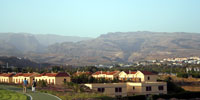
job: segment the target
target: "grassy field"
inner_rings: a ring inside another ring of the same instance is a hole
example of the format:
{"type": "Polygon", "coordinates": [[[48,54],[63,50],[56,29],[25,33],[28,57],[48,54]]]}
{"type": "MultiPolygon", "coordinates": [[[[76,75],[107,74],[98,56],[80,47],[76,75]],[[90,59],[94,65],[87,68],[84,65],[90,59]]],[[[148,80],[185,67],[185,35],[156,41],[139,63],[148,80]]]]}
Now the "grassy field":
{"type": "Polygon", "coordinates": [[[87,99],[91,98],[89,99],[100,100],[114,100],[114,98],[104,95],[106,94],[97,93],[93,93],[79,92],[80,93],[74,92],[59,92],[48,90],[47,91],[45,90],[40,91],[43,92],[55,95],[59,97],[63,100],[67,100],[82,99],[87,99]]]}
{"type": "Polygon", "coordinates": [[[0,89],[0,100],[28,100],[28,97],[27,96],[20,93],[15,92],[11,91],[8,90],[0,89]]]}
{"type": "Polygon", "coordinates": [[[189,91],[195,91],[193,92],[197,91],[195,92],[200,91],[200,86],[181,86],[184,90],[189,91]]]}
{"type": "MultiPolygon", "coordinates": [[[[3,84],[2,86],[0,83],[0,91],[1,89],[0,94],[0,100],[29,100],[30,97],[27,97],[27,96],[23,94],[22,87],[23,86],[9,85],[3,84]],[[25,96],[26,98],[23,97],[25,96]],[[13,92],[14,91],[16,92],[13,92]]],[[[56,97],[51,95],[45,94],[47,93],[42,93],[38,91],[33,93],[28,87],[27,92],[26,94],[31,96],[32,98],[32,100],[60,100],[56,97]]]]}

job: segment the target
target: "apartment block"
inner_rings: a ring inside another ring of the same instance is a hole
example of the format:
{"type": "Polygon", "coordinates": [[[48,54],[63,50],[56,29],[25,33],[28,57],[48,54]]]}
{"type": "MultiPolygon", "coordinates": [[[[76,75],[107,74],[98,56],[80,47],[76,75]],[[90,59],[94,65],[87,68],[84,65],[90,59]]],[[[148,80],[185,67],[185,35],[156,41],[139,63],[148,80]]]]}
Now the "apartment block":
{"type": "Polygon", "coordinates": [[[12,76],[14,76],[14,74],[12,73],[3,73],[1,74],[0,75],[0,83],[11,83],[12,81],[12,76]]]}
{"type": "Polygon", "coordinates": [[[112,80],[115,78],[118,78],[120,71],[111,71],[113,72],[107,71],[108,72],[101,71],[99,71],[94,73],[91,75],[95,78],[103,78],[107,79],[112,80]]]}
{"type": "Polygon", "coordinates": [[[47,84],[56,85],[61,85],[65,83],[63,82],[70,82],[71,80],[70,75],[68,73],[64,73],[60,72],[61,73],[43,73],[39,75],[35,76],[36,83],[37,82],[43,80],[47,82],[47,84]]]}
{"type": "Polygon", "coordinates": [[[127,82],[125,83],[99,83],[89,84],[85,84],[85,86],[89,87],[91,89],[102,93],[109,96],[116,97],[130,96],[137,95],[142,95],[159,94],[167,94],[167,86],[166,82],[127,82]]]}
{"type": "Polygon", "coordinates": [[[31,85],[34,77],[39,74],[37,73],[17,73],[17,74],[13,76],[13,81],[12,82],[16,84],[22,84],[25,78],[27,79],[25,80],[27,80],[29,85],[31,85]]]}

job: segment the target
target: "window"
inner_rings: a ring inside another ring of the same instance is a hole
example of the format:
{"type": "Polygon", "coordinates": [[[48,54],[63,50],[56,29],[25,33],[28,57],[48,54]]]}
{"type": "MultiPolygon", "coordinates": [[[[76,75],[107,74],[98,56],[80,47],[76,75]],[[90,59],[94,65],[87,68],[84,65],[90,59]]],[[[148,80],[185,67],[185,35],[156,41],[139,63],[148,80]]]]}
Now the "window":
{"type": "Polygon", "coordinates": [[[105,90],[105,88],[98,88],[98,92],[104,92],[105,90]]]}
{"type": "Polygon", "coordinates": [[[115,90],[115,92],[122,92],[122,88],[120,87],[116,87],[115,90]]]}
{"type": "Polygon", "coordinates": [[[148,75],[147,79],[150,80],[150,77],[148,75]]]}
{"type": "Polygon", "coordinates": [[[146,89],[146,91],[151,91],[151,86],[147,86],[146,89]]]}
{"type": "Polygon", "coordinates": [[[52,79],[52,84],[54,84],[54,79],[52,79]]]}
{"type": "Polygon", "coordinates": [[[64,81],[65,84],[67,82],[65,78],[64,81]]]}
{"type": "Polygon", "coordinates": [[[133,85],[133,90],[135,90],[135,87],[133,85]]]}
{"type": "Polygon", "coordinates": [[[164,90],[164,87],[162,86],[158,86],[158,90],[161,90],[159,91],[164,90]]]}

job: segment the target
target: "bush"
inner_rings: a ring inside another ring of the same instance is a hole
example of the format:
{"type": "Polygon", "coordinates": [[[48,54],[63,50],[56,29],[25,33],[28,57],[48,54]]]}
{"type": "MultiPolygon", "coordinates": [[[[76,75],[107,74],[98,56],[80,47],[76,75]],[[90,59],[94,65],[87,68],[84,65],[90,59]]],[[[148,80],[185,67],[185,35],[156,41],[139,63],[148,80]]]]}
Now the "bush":
{"type": "Polygon", "coordinates": [[[146,96],[144,95],[137,95],[133,96],[123,97],[122,100],[146,100],[146,96]]]}
{"type": "Polygon", "coordinates": [[[177,77],[188,78],[190,76],[186,73],[179,73],[178,72],[177,77]]]}
{"type": "Polygon", "coordinates": [[[200,92],[183,92],[179,93],[170,94],[166,95],[168,94],[162,95],[155,95],[151,98],[153,98],[153,100],[155,100],[159,98],[168,99],[172,98],[183,99],[187,99],[196,98],[200,98],[200,92]]]}
{"type": "Polygon", "coordinates": [[[47,85],[46,81],[42,80],[40,80],[39,82],[38,80],[37,86],[42,87],[46,87],[47,86],[46,83],[47,85]]]}
{"type": "Polygon", "coordinates": [[[179,86],[172,82],[172,81],[171,77],[167,77],[165,80],[167,83],[167,91],[169,94],[176,93],[184,92],[185,90],[179,86]]]}

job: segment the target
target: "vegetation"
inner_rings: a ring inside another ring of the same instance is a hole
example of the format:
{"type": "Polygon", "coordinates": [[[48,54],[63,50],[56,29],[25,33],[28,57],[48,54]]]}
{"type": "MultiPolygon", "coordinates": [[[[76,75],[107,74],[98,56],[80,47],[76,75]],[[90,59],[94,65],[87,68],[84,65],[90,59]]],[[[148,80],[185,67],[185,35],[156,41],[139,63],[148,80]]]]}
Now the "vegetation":
{"type": "Polygon", "coordinates": [[[155,95],[151,98],[153,98],[153,100],[157,100],[159,98],[168,99],[172,98],[183,99],[187,99],[196,98],[200,98],[200,92],[186,92],[188,91],[184,92],[171,94],[159,95],[155,95]]]}
{"type": "Polygon", "coordinates": [[[10,91],[8,90],[0,89],[0,100],[28,100],[30,99],[26,96],[22,94],[16,92],[10,91]]]}
{"type": "Polygon", "coordinates": [[[146,96],[144,95],[134,95],[136,96],[131,96],[120,98],[123,100],[146,100],[146,96]]]}
{"type": "Polygon", "coordinates": [[[37,82],[37,86],[42,87],[46,87],[47,86],[47,82],[43,80],[40,80],[37,82]]]}
{"type": "Polygon", "coordinates": [[[74,83],[80,84],[85,83],[110,83],[119,82],[119,79],[115,78],[114,80],[104,79],[106,78],[101,78],[97,79],[91,76],[91,75],[82,74],[78,76],[75,75],[71,77],[71,81],[74,83]]]}
{"type": "Polygon", "coordinates": [[[165,80],[167,83],[167,90],[168,94],[179,93],[184,92],[184,89],[172,82],[172,81],[171,77],[167,77],[165,80]]]}
{"type": "Polygon", "coordinates": [[[62,93],[54,91],[48,91],[42,90],[41,92],[49,93],[55,95],[59,97],[63,100],[72,100],[79,99],[77,100],[82,99],[89,99],[89,98],[93,99],[108,100],[113,100],[114,98],[107,96],[101,93],[94,93],[80,92],[79,93],[69,92],[62,93]]]}

